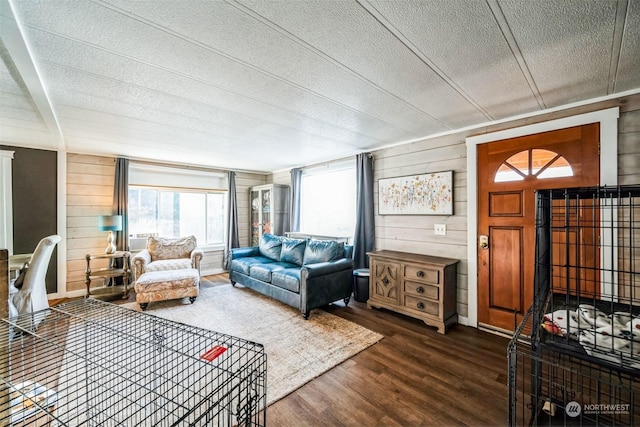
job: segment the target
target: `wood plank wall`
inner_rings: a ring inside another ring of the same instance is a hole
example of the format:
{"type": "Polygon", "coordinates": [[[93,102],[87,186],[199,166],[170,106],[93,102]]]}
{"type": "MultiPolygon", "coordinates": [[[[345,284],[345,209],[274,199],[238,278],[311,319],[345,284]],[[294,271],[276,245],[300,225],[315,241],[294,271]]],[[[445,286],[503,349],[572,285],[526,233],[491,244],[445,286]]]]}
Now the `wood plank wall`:
{"type": "Polygon", "coordinates": [[[638,103],[629,105],[621,115],[619,122],[618,156],[619,160],[619,184],[623,185],[640,183],[640,104],[640,100],[638,103]]]}
{"type": "MultiPolygon", "coordinates": [[[[618,106],[620,110],[618,151],[619,161],[619,184],[640,184],[640,94],[570,109],[504,123],[436,138],[423,140],[382,150],[372,151],[374,158],[374,180],[412,174],[454,170],[454,216],[376,216],[376,250],[393,250],[461,259],[458,269],[458,289],[457,293],[458,313],[462,316],[468,316],[467,198],[466,137],[474,136],[618,106]],[[433,230],[435,224],[444,224],[448,227],[446,236],[435,236],[433,230]]],[[[280,171],[271,175],[272,183],[290,184],[289,171],[280,171]]],[[[374,196],[377,213],[377,184],[374,196]]]]}
{"type": "MultiPolygon", "coordinates": [[[[72,154],[67,154],[67,292],[80,291],[85,289],[84,277],[86,266],[85,254],[90,253],[102,253],[106,245],[107,234],[97,229],[97,216],[112,213],[113,186],[115,171],[115,157],[72,154]]],[[[265,184],[267,176],[263,174],[240,172],[236,173],[240,241],[241,245],[247,245],[249,241],[249,189],[253,186],[265,184]]],[[[203,274],[215,274],[223,271],[223,250],[206,251],[200,268],[203,274]]]]}
{"type": "MultiPolygon", "coordinates": [[[[621,185],[640,183],[640,106],[640,102],[635,102],[627,105],[619,120],[619,138],[618,142],[619,174],[618,178],[621,185]]],[[[635,230],[631,233],[620,233],[619,237],[623,251],[619,255],[619,269],[620,273],[618,294],[620,298],[620,302],[637,304],[640,297],[640,283],[635,277],[637,268],[640,264],[640,252],[631,250],[640,240],[640,231],[635,230]]],[[[633,212],[634,218],[638,218],[638,209],[634,207],[633,212]]],[[[620,216],[629,212],[623,209],[620,216]]],[[[629,218],[622,217],[623,224],[629,218]]],[[[640,199],[633,202],[640,203],[640,199]]]]}
{"type": "MultiPolygon", "coordinates": [[[[75,154],[67,153],[67,284],[67,292],[85,290],[85,276],[86,262],[85,255],[89,253],[103,253],[107,244],[107,234],[98,230],[98,215],[112,214],[113,193],[115,170],[115,158],[98,156],[75,154]]],[[[96,264],[91,267],[106,266],[106,259],[101,265],[96,264]]]]}
{"type": "MultiPolygon", "coordinates": [[[[434,216],[430,215],[418,216],[376,215],[376,249],[398,251],[439,256],[462,260],[458,266],[457,293],[458,313],[463,316],[467,316],[467,279],[468,275],[467,254],[467,196],[466,147],[463,136],[455,135],[432,140],[422,141],[374,152],[374,180],[400,176],[452,170],[454,174],[454,214],[450,216],[434,216]],[[445,224],[447,228],[446,236],[434,235],[434,224],[445,224]]],[[[375,211],[378,211],[377,184],[374,188],[375,211]]]]}

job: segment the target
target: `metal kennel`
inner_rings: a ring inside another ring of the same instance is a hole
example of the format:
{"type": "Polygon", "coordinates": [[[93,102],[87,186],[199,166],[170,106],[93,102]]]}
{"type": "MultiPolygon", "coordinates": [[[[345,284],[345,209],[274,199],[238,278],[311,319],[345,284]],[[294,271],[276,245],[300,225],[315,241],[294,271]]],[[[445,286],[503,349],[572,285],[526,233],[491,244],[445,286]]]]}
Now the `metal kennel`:
{"type": "Polygon", "coordinates": [[[41,425],[64,426],[266,426],[266,355],[262,345],[231,336],[167,320],[94,299],[83,299],[0,322],[0,359],[6,360],[0,372],[0,425],[28,426],[41,425]],[[33,322],[33,316],[42,320],[33,322]]]}
{"type": "Polygon", "coordinates": [[[508,349],[509,373],[510,425],[640,425],[640,186],[621,186],[617,187],[576,188],[537,191],[536,215],[536,259],[534,283],[534,302],[516,331],[508,349]]]}

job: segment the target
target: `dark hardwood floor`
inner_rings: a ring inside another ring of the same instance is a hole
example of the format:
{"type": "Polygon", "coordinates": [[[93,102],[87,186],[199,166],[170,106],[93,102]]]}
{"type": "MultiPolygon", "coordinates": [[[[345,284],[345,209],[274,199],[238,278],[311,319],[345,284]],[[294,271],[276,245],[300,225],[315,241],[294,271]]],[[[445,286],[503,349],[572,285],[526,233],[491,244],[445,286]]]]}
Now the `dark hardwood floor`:
{"type": "Polygon", "coordinates": [[[381,341],[308,383],[293,393],[270,406],[267,411],[267,421],[270,426],[502,426],[508,422],[507,352],[508,339],[457,324],[445,336],[420,321],[385,310],[368,309],[366,304],[352,301],[347,308],[338,303],[325,310],[385,335],[381,341]]]}
{"type": "MultiPolygon", "coordinates": [[[[338,426],[505,426],[508,420],[507,360],[506,355],[508,340],[473,328],[455,325],[445,336],[418,320],[384,310],[368,309],[366,304],[352,300],[346,308],[341,302],[324,308],[329,312],[359,324],[384,336],[381,341],[335,367],[267,408],[267,424],[271,427],[338,426]]],[[[202,278],[213,282],[228,283],[226,274],[202,278]]],[[[128,300],[136,301],[132,292],[128,300]]]]}

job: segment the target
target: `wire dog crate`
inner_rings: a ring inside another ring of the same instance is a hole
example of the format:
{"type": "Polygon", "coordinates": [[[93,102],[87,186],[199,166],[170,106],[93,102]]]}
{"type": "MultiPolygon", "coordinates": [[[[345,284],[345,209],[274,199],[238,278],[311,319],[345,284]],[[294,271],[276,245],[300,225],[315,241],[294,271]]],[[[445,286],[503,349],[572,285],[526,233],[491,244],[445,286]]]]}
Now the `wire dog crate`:
{"type": "Polygon", "coordinates": [[[640,186],[578,188],[537,191],[536,222],[536,259],[534,283],[534,303],[516,331],[509,347],[510,425],[565,425],[575,423],[581,425],[640,425],[640,186]]]}
{"type": "Polygon", "coordinates": [[[41,320],[35,330],[32,315],[23,315],[1,322],[0,331],[3,339],[0,348],[0,358],[8,361],[0,373],[0,425],[27,426],[43,425],[66,426],[266,426],[266,355],[262,345],[219,333],[170,321],[94,299],[82,299],[35,313],[41,320]]]}
{"type": "Polygon", "coordinates": [[[531,426],[604,425],[629,426],[640,425],[640,388],[637,375],[613,369],[593,359],[589,360],[542,345],[535,346],[529,337],[523,336],[523,329],[531,318],[534,311],[532,306],[525,315],[508,347],[509,379],[509,426],[531,426]]]}

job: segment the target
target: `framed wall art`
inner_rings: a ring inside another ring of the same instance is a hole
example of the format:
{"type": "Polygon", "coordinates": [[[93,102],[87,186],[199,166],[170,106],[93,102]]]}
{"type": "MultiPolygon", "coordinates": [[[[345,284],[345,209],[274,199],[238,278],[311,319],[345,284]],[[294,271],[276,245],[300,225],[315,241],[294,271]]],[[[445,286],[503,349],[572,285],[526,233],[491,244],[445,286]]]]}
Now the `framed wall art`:
{"type": "Polygon", "coordinates": [[[380,215],[453,215],[453,171],[446,171],[382,179],[378,180],[378,210],[380,215]]]}

